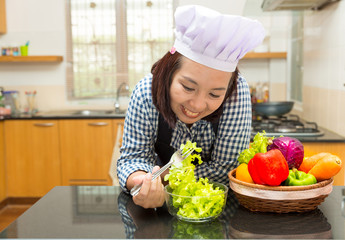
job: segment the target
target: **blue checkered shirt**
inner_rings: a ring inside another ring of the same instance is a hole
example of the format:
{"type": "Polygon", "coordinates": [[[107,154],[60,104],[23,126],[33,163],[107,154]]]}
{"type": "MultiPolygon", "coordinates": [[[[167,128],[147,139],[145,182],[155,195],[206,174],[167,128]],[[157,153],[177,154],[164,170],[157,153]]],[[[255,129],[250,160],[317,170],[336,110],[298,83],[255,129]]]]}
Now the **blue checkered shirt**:
{"type": "MultiPolygon", "coordinates": [[[[211,160],[195,167],[195,174],[197,178],[206,177],[210,180],[227,184],[228,180],[227,173],[238,165],[237,157],[244,149],[249,147],[251,128],[251,102],[249,88],[247,83],[243,77],[239,75],[237,87],[237,102],[232,98],[228,99],[224,106],[223,114],[220,118],[218,128],[218,132],[216,137],[211,123],[201,119],[189,128],[182,122],[178,120],[172,134],[172,138],[170,144],[173,148],[177,149],[188,140],[197,143],[197,146],[202,148],[201,155],[202,159],[208,155],[213,144],[214,148],[211,154],[211,160]]],[[[155,152],[154,147],[157,137],[159,113],[153,104],[151,91],[152,75],[150,74],[141,80],[136,86],[132,94],[125,120],[122,146],[120,149],[121,155],[117,162],[117,172],[120,185],[124,191],[128,191],[125,186],[128,176],[136,171],[140,170],[150,172],[157,162],[157,155],[155,152]]]]}

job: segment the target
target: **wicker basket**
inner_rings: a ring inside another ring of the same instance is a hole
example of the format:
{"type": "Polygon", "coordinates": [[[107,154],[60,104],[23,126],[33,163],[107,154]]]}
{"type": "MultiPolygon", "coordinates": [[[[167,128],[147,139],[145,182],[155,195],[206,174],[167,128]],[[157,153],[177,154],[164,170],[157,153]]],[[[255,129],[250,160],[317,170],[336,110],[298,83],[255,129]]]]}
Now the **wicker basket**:
{"type": "Polygon", "coordinates": [[[236,168],[229,173],[230,187],[234,192],[240,204],[251,211],[284,213],[293,212],[304,212],[316,209],[332,191],[332,187],[333,179],[329,179],[312,185],[304,186],[268,186],[244,182],[235,178],[236,168]]]}

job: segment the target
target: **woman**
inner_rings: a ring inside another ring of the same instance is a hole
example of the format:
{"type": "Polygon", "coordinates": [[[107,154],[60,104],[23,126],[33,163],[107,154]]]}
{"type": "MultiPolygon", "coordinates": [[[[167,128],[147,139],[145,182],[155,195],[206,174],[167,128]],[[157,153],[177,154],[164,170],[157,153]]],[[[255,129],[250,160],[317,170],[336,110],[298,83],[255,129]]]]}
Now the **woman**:
{"type": "Polygon", "coordinates": [[[169,161],[172,153],[188,140],[196,142],[198,147],[202,148],[201,156],[204,163],[196,167],[195,173],[196,177],[206,177],[210,180],[228,184],[227,173],[237,166],[237,158],[239,153],[249,145],[251,129],[251,106],[249,89],[245,80],[239,73],[237,66],[239,59],[262,42],[265,32],[261,24],[256,21],[238,16],[224,15],[212,10],[200,6],[190,5],[177,8],[175,15],[175,32],[176,38],[173,48],[161,59],[152,66],[151,73],[138,83],[132,94],[125,121],[123,141],[121,149],[121,156],[118,160],[118,175],[120,184],[124,191],[128,191],[136,185],[142,183],[142,187],[138,195],[133,197],[134,203],[146,208],[152,208],[162,206],[164,202],[164,192],[162,180],[165,173],[155,180],[151,182],[152,174],[169,161]]]}

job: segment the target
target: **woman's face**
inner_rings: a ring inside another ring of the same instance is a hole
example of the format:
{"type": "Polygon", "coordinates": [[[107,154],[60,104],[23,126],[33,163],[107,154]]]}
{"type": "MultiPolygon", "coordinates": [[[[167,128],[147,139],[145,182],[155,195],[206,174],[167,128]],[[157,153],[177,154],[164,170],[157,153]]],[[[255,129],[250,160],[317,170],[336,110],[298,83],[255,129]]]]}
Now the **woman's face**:
{"type": "Polygon", "coordinates": [[[172,80],[172,83],[170,89],[170,98],[172,110],[181,121],[187,124],[192,124],[209,115],[219,108],[223,101],[226,94],[230,79],[231,79],[232,73],[216,70],[195,62],[185,57],[182,57],[181,68],[177,70],[172,80]]]}

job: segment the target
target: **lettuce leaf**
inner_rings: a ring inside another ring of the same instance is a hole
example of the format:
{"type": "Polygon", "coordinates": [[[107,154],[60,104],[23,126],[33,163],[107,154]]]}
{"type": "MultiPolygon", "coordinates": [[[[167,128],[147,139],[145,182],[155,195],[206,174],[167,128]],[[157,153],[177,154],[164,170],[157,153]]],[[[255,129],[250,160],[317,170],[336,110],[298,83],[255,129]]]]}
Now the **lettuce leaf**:
{"type": "Polygon", "coordinates": [[[271,142],[273,138],[270,138],[266,136],[266,132],[264,131],[262,131],[262,133],[259,132],[254,136],[253,141],[250,145],[248,149],[243,150],[240,154],[238,158],[239,164],[244,163],[248,164],[249,161],[253,158],[256,153],[263,153],[267,152],[267,147],[271,142]]]}

